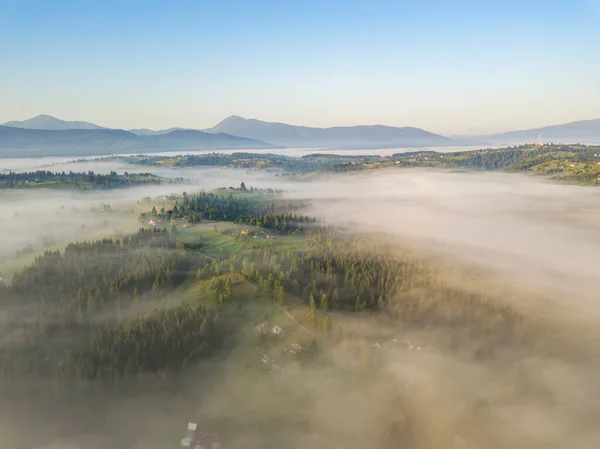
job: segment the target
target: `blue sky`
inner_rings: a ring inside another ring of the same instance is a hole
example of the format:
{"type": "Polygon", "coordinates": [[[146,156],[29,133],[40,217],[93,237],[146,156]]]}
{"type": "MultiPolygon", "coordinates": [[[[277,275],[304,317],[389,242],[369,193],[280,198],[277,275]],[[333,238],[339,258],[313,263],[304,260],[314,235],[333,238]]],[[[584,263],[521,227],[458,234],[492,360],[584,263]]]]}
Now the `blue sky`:
{"type": "Polygon", "coordinates": [[[0,122],[23,119],[42,113],[69,120],[86,120],[105,126],[125,128],[209,127],[229,115],[313,126],[376,124],[416,126],[444,134],[500,131],[600,117],[600,0],[528,1],[423,1],[343,0],[263,1],[259,0],[129,1],[0,0],[0,122]]]}

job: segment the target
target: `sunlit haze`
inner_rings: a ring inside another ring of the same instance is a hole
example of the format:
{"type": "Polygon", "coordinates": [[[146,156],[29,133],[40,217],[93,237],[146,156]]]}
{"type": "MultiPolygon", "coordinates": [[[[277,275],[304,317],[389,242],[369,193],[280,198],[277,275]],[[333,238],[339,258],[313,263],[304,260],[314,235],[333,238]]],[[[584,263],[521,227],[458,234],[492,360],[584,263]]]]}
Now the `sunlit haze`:
{"type": "Polygon", "coordinates": [[[598,0],[548,1],[335,0],[277,1],[0,0],[0,412],[0,449],[600,449],[600,107],[600,4],[598,0]]]}
{"type": "Polygon", "coordinates": [[[162,129],[172,127],[208,128],[232,114],[256,119],[319,127],[365,124],[414,126],[445,135],[495,132],[536,127],[600,117],[600,59],[596,56],[600,38],[600,9],[594,0],[552,1],[353,1],[198,1],[160,2],[156,1],[100,2],[8,0],[1,3],[0,35],[3,45],[0,79],[0,123],[47,114],[66,120],[86,120],[105,127],[162,129]]]}

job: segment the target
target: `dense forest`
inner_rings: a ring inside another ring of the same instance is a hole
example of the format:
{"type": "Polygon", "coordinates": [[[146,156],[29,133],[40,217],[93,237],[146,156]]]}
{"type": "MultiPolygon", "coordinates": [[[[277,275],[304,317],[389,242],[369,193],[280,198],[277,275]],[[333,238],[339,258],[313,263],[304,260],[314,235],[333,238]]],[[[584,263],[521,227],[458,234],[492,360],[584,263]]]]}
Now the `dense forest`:
{"type": "Polygon", "coordinates": [[[8,172],[0,173],[0,188],[21,188],[50,187],[63,187],[76,188],[80,190],[97,189],[119,188],[136,185],[160,184],[166,182],[175,182],[179,180],[171,180],[147,173],[132,173],[124,172],[124,174],[120,175],[113,171],[106,175],[94,173],[93,171],[83,172],[55,172],[43,170],[39,170],[34,172],[8,172]]]}
{"type": "MultiPolygon", "coordinates": [[[[375,244],[360,236],[339,234],[336,229],[318,223],[314,218],[295,213],[285,212],[289,209],[296,209],[297,205],[282,203],[265,204],[249,198],[223,194],[201,193],[193,196],[185,195],[182,199],[188,207],[176,204],[170,216],[185,220],[192,216],[196,217],[200,209],[210,219],[227,219],[236,223],[261,227],[282,234],[301,235],[308,243],[308,250],[289,249],[281,250],[277,247],[262,247],[232,254],[227,260],[213,262],[202,271],[202,279],[227,272],[240,273],[255,285],[258,293],[269,292],[276,301],[284,301],[287,293],[303,298],[313,311],[383,312],[408,325],[420,326],[426,323],[457,330],[468,323],[471,328],[495,341],[526,337],[521,331],[522,317],[511,309],[480,293],[470,293],[457,288],[450,282],[439,282],[435,270],[423,261],[407,253],[391,255],[384,246],[375,244]]],[[[261,234],[243,231],[234,239],[250,243],[261,234]]],[[[306,320],[318,329],[324,325],[315,312],[306,320]]]]}
{"type": "MultiPolygon", "coordinates": [[[[185,191],[180,201],[171,209],[162,208],[159,212],[154,207],[150,212],[142,214],[142,219],[155,218],[160,222],[183,218],[190,223],[196,223],[204,220],[229,221],[237,223],[263,227],[287,233],[301,233],[313,227],[316,222],[315,218],[302,215],[298,215],[297,211],[302,207],[302,202],[284,201],[256,201],[256,194],[252,199],[235,197],[231,194],[201,192],[201,194],[190,196],[185,191]]],[[[248,189],[242,184],[241,191],[248,189]]]]}
{"type": "Polygon", "coordinates": [[[20,391],[14,385],[29,389],[28,379],[45,378],[53,387],[39,393],[56,395],[74,385],[118,385],[125,380],[148,374],[164,380],[183,372],[196,361],[214,355],[222,345],[227,329],[219,315],[219,306],[230,302],[233,284],[241,279],[254,286],[254,295],[242,298],[249,302],[266,295],[283,307],[292,297],[301,299],[309,311],[300,321],[324,337],[345,338],[345,330],[335,323],[337,313],[382,314],[407,328],[434,326],[451,334],[446,345],[460,345],[457,335],[466,330],[478,339],[477,357],[487,357],[498,347],[511,345],[543,351],[556,349],[552,334],[542,323],[534,323],[491,296],[461,288],[451,281],[442,281],[435,267],[407,252],[395,252],[360,235],[342,234],[301,213],[301,204],[277,200],[276,196],[249,193],[244,185],[239,192],[184,194],[173,203],[172,209],[147,212],[140,217],[144,221],[151,217],[158,222],[153,230],[142,229],[128,237],[70,244],[62,251],[46,251],[8,283],[0,283],[0,307],[7,318],[2,327],[5,341],[19,343],[0,346],[0,373],[6,393],[20,391]],[[226,221],[252,227],[250,232],[229,233],[225,238],[239,246],[237,251],[222,254],[205,250],[201,240],[193,245],[178,240],[179,231],[168,225],[161,229],[160,221],[196,223],[203,219],[226,221]],[[180,286],[200,283],[199,295],[205,300],[194,306],[165,302],[165,298],[180,286]],[[255,238],[261,236],[260,227],[282,238],[301,239],[303,246],[258,245],[255,238]]]}
{"type": "Polygon", "coordinates": [[[168,309],[158,308],[162,297],[187,279],[191,262],[181,244],[166,231],[140,229],[138,233],[130,237],[69,244],[63,252],[47,251],[14,277],[10,284],[0,283],[0,306],[11,318],[2,330],[4,339],[9,342],[16,335],[26,336],[16,344],[1,346],[0,351],[0,376],[13,382],[3,382],[2,386],[11,389],[16,381],[38,378],[67,382],[88,381],[112,382],[124,376],[147,372],[159,373],[181,370],[190,362],[209,355],[218,347],[221,337],[214,312],[204,307],[168,309]],[[139,315],[139,310],[156,309],[148,315],[139,315]]]}

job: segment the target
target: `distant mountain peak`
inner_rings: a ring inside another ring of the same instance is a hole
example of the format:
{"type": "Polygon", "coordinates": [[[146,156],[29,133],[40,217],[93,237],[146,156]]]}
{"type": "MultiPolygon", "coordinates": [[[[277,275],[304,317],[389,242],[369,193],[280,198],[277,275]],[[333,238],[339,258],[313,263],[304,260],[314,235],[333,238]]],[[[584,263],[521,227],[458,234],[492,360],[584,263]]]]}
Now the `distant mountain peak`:
{"type": "Polygon", "coordinates": [[[269,142],[287,147],[357,148],[356,149],[436,146],[449,145],[453,143],[450,139],[415,127],[397,127],[382,125],[341,126],[326,128],[322,128],[291,125],[279,122],[269,122],[233,115],[224,119],[212,128],[205,130],[211,133],[222,133],[269,142]]]}
{"type": "Polygon", "coordinates": [[[197,130],[189,130],[179,129],[169,132],[150,135],[138,135],[124,130],[112,129],[77,129],[55,130],[31,129],[15,126],[0,126],[0,156],[13,156],[25,154],[34,155],[97,155],[127,152],[152,151],[170,151],[183,150],[188,151],[234,149],[268,149],[277,147],[268,143],[256,140],[224,134],[211,134],[197,130]]]}
{"type": "Polygon", "coordinates": [[[60,130],[83,129],[107,129],[89,122],[79,121],[66,121],[47,114],[41,114],[32,118],[21,121],[13,121],[2,124],[4,126],[28,129],[49,130],[60,130]]]}
{"type": "Polygon", "coordinates": [[[236,115],[230,115],[224,119],[215,126],[217,126],[230,123],[234,123],[245,122],[249,121],[249,120],[243,117],[236,115]]]}

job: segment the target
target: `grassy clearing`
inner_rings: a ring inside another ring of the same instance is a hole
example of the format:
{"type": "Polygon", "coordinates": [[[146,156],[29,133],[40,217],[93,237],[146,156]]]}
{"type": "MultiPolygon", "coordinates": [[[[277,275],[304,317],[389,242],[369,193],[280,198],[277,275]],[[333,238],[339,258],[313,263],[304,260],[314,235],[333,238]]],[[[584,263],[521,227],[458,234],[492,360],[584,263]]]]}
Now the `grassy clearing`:
{"type": "Polygon", "coordinates": [[[270,248],[279,251],[295,250],[300,251],[308,248],[308,243],[303,236],[277,235],[275,239],[252,239],[244,240],[237,238],[242,230],[259,231],[265,229],[246,225],[239,225],[228,222],[206,222],[199,224],[189,224],[182,220],[176,221],[177,229],[177,236],[185,245],[192,245],[201,244],[203,253],[207,253],[213,257],[221,257],[253,249],[270,248]]]}

